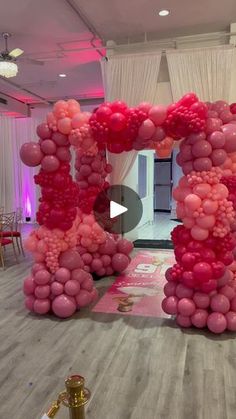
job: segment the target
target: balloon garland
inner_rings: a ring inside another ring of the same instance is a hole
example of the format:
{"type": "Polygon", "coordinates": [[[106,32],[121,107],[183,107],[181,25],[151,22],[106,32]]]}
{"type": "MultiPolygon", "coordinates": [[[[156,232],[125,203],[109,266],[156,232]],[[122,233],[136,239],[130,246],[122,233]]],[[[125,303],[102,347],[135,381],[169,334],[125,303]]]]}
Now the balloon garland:
{"type": "Polygon", "coordinates": [[[39,314],[51,312],[63,318],[73,315],[76,311],[96,300],[97,292],[94,286],[92,274],[101,277],[125,270],[129,264],[133,243],[104,231],[96,221],[93,214],[93,206],[98,194],[109,186],[106,179],[113,169],[106,161],[106,149],[115,154],[132,150],[153,149],[160,158],[169,156],[176,140],[180,142],[180,150],[176,162],[182,167],[184,175],[172,195],[177,201],[177,216],[183,220],[183,225],[176,227],[171,234],[175,250],[176,264],[166,272],[165,298],[162,304],[164,312],[176,316],[178,324],[183,327],[194,326],[200,328],[207,326],[212,332],[219,333],[225,330],[236,330],[236,282],[234,278],[235,265],[234,258],[235,241],[236,175],[236,105],[220,101],[213,104],[200,102],[195,94],[189,93],[179,101],[167,107],[161,105],[155,106],[145,102],[134,108],[129,108],[124,101],[105,102],[92,113],[82,112],[76,100],[58,101],[47,116],[47,121],[37,127],[38,143],[30,142],[23,145],[20,152],[21,159],[28,166],[42,166],[35,178],[35,183],[41,187],[41,196],[37,216],[39,227],[30,234],[25,243],[27,249],[32,253],[34,260],[31,274],[24,282],[25,304],[28,309],[39,314]],[[76,153],[76,180],[72,179],[70,172],[71,145],[76,153]]]}

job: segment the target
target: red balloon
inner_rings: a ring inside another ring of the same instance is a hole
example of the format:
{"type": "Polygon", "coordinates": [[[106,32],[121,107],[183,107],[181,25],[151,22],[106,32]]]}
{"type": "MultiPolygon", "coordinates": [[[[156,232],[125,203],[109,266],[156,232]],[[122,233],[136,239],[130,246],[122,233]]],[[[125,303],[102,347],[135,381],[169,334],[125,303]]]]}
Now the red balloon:
{"type": "Polygon", "coordinates": [[[109,125],[112,130],[116,132],[122,131],[126,126],[126,117],[121,113],[117,112],[112,114],[109,121],[109,125]]]}
{"type": "Polygon", "coordinates": [[[200,262],[196,264],[195,264],[193,268],[193,273],[195,281],[196,280],[200,283],[206,282],[211,279],[212,279],[213,272],[210,264],[205,262],[200,262]]]}

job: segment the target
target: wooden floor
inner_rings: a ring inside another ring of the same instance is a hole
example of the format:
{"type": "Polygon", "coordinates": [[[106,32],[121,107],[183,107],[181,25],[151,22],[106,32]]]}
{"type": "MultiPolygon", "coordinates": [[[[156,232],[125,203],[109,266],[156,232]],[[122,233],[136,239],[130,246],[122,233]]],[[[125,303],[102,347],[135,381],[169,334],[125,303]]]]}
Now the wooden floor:
{"type": "MultiPolygon", "coordinates": [[[[138,317],[124,317],[117,315],[92,313],[88,310],[84,310],[71,319],[62,321],[54,317],[41,317],[30,314],[24,308],[22,290],[22,283],[29,270],[30,262],[27,258],[19,264],[0,272],[0,419],[39,419],[60,390],[64,389],[64,379],[67,375],[78,373],[86,377],[86,383],[93,395],[87,408],[86,419],[236,419],[236,342],[235,335],[227,334],[217,337],[207,333],[199,333],[194,330],[184,331],[176,327],[172,321],[138,317]]],[[[111,280],[102,280],[97,284],[102,294],[111,280]]],[[[57,417],[67,419],[68,412],[63,407],[57,417]]]]}

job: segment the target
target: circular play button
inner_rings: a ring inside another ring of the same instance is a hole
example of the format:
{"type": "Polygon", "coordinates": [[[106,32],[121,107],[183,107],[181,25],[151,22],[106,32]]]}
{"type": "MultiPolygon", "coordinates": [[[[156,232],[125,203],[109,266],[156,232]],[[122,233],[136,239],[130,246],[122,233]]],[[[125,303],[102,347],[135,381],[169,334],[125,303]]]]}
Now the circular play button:
{"type": "Polygon", "coordinates": [[[121,185],[114,185],[99,193],[96,199],[93,209],[96,220],[104,230],[110,233],[119,234],[127,233],[135,228],[139,223],[142,217],[143,211],[142,201],[137,193],[127,186],[121,185]]]}

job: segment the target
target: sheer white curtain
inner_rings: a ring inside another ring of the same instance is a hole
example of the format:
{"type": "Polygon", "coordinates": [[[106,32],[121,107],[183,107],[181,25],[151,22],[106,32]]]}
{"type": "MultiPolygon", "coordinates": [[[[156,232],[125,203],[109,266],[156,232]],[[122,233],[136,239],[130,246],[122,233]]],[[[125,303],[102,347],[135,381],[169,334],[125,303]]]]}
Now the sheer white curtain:
{"type": "Polygon", "coordinates": [[[171,87],[174,100],[178,100],[184,94],[191,91],[196,93],[202,101],[229,100],[231,81],[233,66],[233,59],[235,55],[235,48],[231,45],[223,45],[223,46],[199,49],[167,51],[167,58],[171,87]]]}
{"type": "MultiPolygon", "coordinates": [[[[157,103],[157,86],[161,57],[161,51],[153,53],[118,55],[113,55],[106,61],[101,61],[103,80],[106,100],[110,101],[118,99],[123,100],[130,106],[135,106],[144,100],[154,104],[157,103]]],[[[110,178],[111,184],[122,184],[125,178],[130,171],[136,159],[137,155],[137,151],[132,151],[119,154],[108,153],[108,159],[114,168],[110,178]]]]}
{"type": "MultiPolygon", "coordinates": [[[[166,52],[172,93],[174,101],[179,100],[182,96],[188,92],[195,92],[202,101],[209,101],[224,100],[229,101],[230,97],[231,79],[233,73],[234,63],[234,59],[236,52],[235,48],[230,45],[200,49],[168,51],[166,52]]],[[[179,179],[182,175],[181,168],[178,167],[175,161],[177,150],[174,150],[173,163],[173,187],[177,186],[179,179]]],[[[176,204],[174,200],[172,203],[172,213],[174,217],[176,204]]]]}

